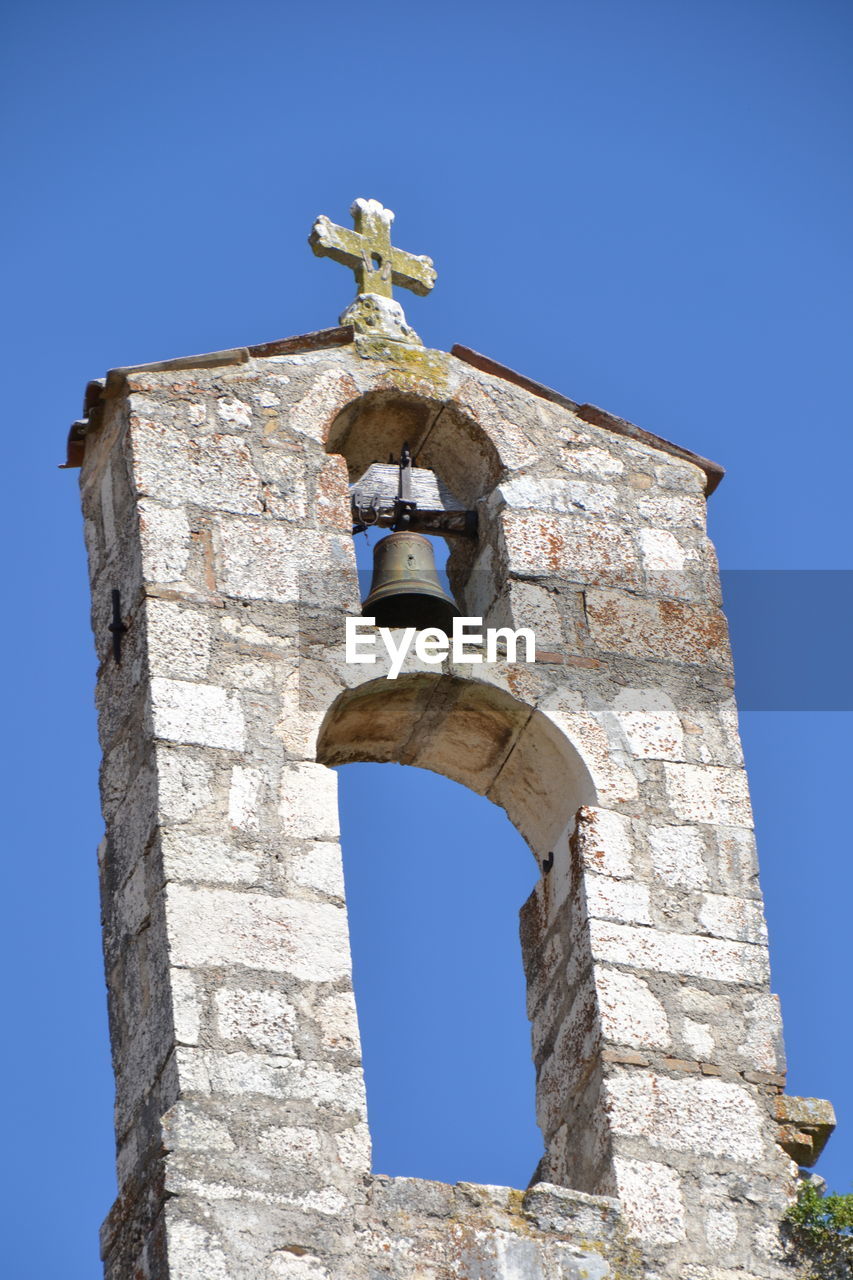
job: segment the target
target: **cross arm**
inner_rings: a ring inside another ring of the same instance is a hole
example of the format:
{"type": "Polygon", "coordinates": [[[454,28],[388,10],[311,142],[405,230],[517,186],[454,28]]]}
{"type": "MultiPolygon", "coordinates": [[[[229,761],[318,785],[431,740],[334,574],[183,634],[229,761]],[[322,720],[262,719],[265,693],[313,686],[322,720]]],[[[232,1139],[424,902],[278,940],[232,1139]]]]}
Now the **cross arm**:
{"type": "Polygon", "coordinates": [[[316,256],[327,256],[351,269],[357,269],[363,266],[363,238],[358,232],[344,228],[331,222],[325,215],[320,215],[314,222],[309,238],[309,243],[316,256]]]}
{"type": "Polygon", "coordinates": [[[405,287],[421,296],[427,295],[434,285],[437,275],[432,259],[425,255],[414,255],[392,247],[390,255],[393,284],[399,287],[405,287]]]}

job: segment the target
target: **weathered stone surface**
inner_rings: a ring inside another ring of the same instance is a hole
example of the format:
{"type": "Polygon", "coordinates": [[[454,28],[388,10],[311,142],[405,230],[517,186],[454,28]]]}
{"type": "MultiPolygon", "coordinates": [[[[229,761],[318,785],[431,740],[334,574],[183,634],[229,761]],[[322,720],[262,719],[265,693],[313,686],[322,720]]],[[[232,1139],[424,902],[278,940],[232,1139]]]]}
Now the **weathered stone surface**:
{"type": "Polygon", "coordinates": [[[606,585],[627,587],[639,584],[639,561],[633,542],[621,528],[607,522],[577,520],[556,515],[510,511],[504,515],[503,525],[508,572],[524,577],[558,576],[595,586],[606,585]]]}
{"type": "Polygon", "coordinates": [[[685,1210],[681,1187],[681,1179],[675,1170],[657,1161],[617,1158],[614,1162],[614,1179],[632,1234],[652,1245],[666,1245],[682,1241],[685,1236],[685,1210]]]}
{"type": "Polygon", "coordinates": [[[628,820],[619,813],[585,807],[579,810],[576,838],[579,855],[588,871],[618,878],[630,878],[633,873],[631,854],[632,836],[628,820]]]}
{"type": "Polygon", "coordinates": [[[623,880],[615,880],[609,877],[590,875],[586,877],[585,887],[588,911],[591,918],[637,924],[651,924],[649,889],[645,885],[623,880]]]}
{"type": "Polygon", "coordinates": [[[832,1104],[825,1100],[782,1095],[775,1099],[775,1115],[780,1125],[780,1144],[785,1152],[800,1165],[809,1166],[816,1162],[836,1126],[836,1118],[832,1104]]]}
{"type": "Polygon", "coordinates": [[[764,947],[614,923],[592,920],[590,926],[593,954],[596,959],[646,970],[708,978],[715,981],[759,986],[766,982],[768,973],[767,953],[764,947]]]}
{"type": "Polygon", "coordinates": [[[266,989],[250,990],[227,988],[215,993],[214,1002],[217,1030],[222,1039],[231,1042],[244,1043],[249,1047],[287,1056],[294,1056],[294,1031],[296,1014],[293,1004],[282,992],[266,989]]]}
{"type": "Polygon", "coordinates": [[[614,701],[613,708],[625,735],[630,749],[635,756],[642,759],[656,759],[679,760],[684,758],[683,733],[681,723],[672,699],[660,690],[649,689],[645,690],[626,690],[619,693],[614,701]]]}
{"type": "Polygon", "coordinates": [[[288,836],[297,839],[328,840],[337,838],[339,828],[337,798],[337,777],[323,766],[307,763],[287,765],[283,771],[279,803],[279,812],[288,836]]]}
{"type": "Polygon", "coordinates": [[[238,699],[220,687],[196,682],[169,679],[157,676],[150,681],[153,735],[166,741],[239,751],[244,748],[245,728],[242,710],[238,699]]]}
{"type": "Polygon", "coordinates": [[[606,1087],[614,1127],[618,1132],[642,1137],[653,1147],[728,1158],[738,1163],[760,1160],[764,1151],[762,1112],[747,1088],[719,1080],[688,1078],[681,1080],[635,1072],[608,1079],[606,1087]]]}
{"type": "Polygon", "coordinates": [[[340,324],[352,324],[357,331],[371,337],[385,337],[395,341],[405,342],[416,345],[422,345],[421,340],[412,327],[408,325],[402,306],[395,300],[370,293],[362,293],[347,307],[340,317],[340,324]]]}
{"type": "Polygon", "coordinates": [[[647,983],[632,974],[613,969],[601,967],[596,972],[596,986],[599,1004],[602,1032],[607,1039],[615,1043],[650,1048],[667,1049],[672,1041],[664,1006],[652,993],[647,983]]]}
{"type": "Polygon", "coordinates": [[[134,470],[139,495],[174,504],[187,503],[211,509],[250,514],[262,511],[260,482],[252,467],[251,455],[244,441],[233,435],[206,433],[202,436],[187,438],[170,428],[131,414],[131,436],[134,470]]]}
{"type": "Polygon", "coordinates": [[[291,974],[295,977],[314,981],[332,981],[349,973],[349,951],[345,912],[339,907],[320,903],[312,903],[223,888],[208,888],[173,885],[167,889],[167,911],[173,964],[188,966],[223,966],[291,974]]]}
{"type": "Polygon", "coordinates": [[[655,877],[668,886],[681,886],[687,889],[701,889],[709,883],[709,874],[705,860],[705,848],[699,828],[689,826],[651,827],[648,834],[655,877]]]}
{"type": "Polygon", "coordinates": [[[674,815],[679,821],[712,823],[722,825],[751,826],[751,814],[746,777],[743,771],[707,766],[680,764],[664,764],[666,787],[674,815]]]}
{"type": "Polygon", "coordinates": [[[595,646],[605,652],[629,654],[638,658],[657,658],[690,665],[729,668],[730,662],[725,621],[719,611],[671,600],[662,600],[629,595],[624,591],[600,590],[605,585],[631,587],[631,578],[614,576],[611,582],[603,578],[593,579],[594,588],[589,591],[587,601],[591,637],[595,646]]]}

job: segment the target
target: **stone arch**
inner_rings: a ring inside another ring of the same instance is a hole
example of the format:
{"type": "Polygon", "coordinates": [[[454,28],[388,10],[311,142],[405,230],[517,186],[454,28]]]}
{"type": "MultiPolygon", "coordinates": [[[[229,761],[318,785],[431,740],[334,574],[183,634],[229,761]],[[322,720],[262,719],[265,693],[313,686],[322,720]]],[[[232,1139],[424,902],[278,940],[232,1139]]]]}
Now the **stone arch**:
{"type": "Polygon", "coordinates": [[[419,465],[436,472],[458,498],[472,506],[495,487],[504,471],[497,447],[484,428],[456,402],[404,391],[394,387],[385,387],[369,391],[347,403],[335,416],[327,430],[326,452],[343,455],[351,481],[360,477],[371,463],[398,456],[404,443],[408,444],[419,465]]]}
{"type": "Polygon", "coordinates": [[[330,422],[326,432],[326,452],[344,457],[350,483],[359,478],[372,463],[398,457],[404,444],[409,444],[416,465],[433,471],[461,503],[479,513],[480,535],[477,540],[447,538],[450,552],[447,570],[454,595],[466,610],[477,612],[483,597],[492,598],[497,591],[490,579],[483,590],[469,592],[472,571],[477,565],[477,557],[495,517],[486,500],[507,472],[495,432],[479,420],[475,410],[453,397],[441,398],[382,384],[347,402],[330,422]]]}
{"type": "Polygon", "coordinates": [[[559,841],[567,839],[580,806],[596,804],[596,789],[592,776],[578,750],[554,722],[539,711],[492,684],[449,675],[422,672],[399,676],[398,680],[377,679],[343,691],[328,710],[318,736],[317,762],[332,766],[356,761],[393,762],[416,765],[444,775],[487,797],[504,809],[540,861],[546,861],[559,841]]]}
{"type": "Polygon", "coordinates": [[[416,672],[391,681],[379,678],[341,692],[330,707],[318,734],[317,762],[329,766],[359,761],[409,763],[441,774],[483,795],[502,808],[531,849],[543,873],[521,912],[521,939],[536,1069],[536,1113],[546,1152],[534,1178],[593,1192],[610,1166],[599,1056],[600,1027],[582,882],[572,841],[578,817],[599,812],[594,779],[577,747],[551,717],[493,684],[446,674],[416,672]]]}

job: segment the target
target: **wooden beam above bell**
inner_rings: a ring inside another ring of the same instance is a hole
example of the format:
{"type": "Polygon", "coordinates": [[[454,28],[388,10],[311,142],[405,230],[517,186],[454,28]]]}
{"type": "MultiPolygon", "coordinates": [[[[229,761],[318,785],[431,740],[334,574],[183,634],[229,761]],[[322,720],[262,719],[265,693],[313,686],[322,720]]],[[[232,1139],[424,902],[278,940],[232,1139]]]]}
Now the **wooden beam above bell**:
{"type": "Polygon", "coordinates": [[[400,507],[401,499],[409,506],[405,528],[425,533],[466,536],[476,536],[476,512],[467,510],[433,471],[408,465],[404,468],[398,463],[373,463],[359,480],[350,486],[351,504],[354,525],[359,530],[373,525],[390,528],[400,523],[400,507]]]}

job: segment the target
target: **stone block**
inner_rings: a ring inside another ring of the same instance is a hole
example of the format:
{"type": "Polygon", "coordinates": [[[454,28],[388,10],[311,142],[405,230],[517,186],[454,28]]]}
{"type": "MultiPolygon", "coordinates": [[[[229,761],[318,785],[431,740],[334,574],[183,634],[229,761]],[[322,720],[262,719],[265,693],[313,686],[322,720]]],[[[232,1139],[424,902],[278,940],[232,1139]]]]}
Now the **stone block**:
{"type": "Polygon", "coordinates": [[[509,626],[516,628],[526,627],[532,629],[536,638],[537,660],[541,661],[538,651],[552,649],[557,650],[564,644],[564,621],[553,595],[545,587],[532,583],[518,581],[510,583],[508,589],[484,620],[486,626],[495,628],[509,626]]]}
{"type": "Polygon", "coordinates": [[[716,1208],[708,1211],[705,1221],[705,1233],[709,1246],[717,1253],[730,1251],[737,1238],[738,1232],[738,1220],[736,1214],[729,1208],[716,1208]]]}
{"type": "Polygon", "coordinates": [[[287,764],[282,772],[278,810],[286,835],[292,839],[308,839],[318,841],[336,840],[339,833],[339,824],[336,774],[324,765],[309,763],[287,764]]]}
{"type": "Polygon", "coordinates": [[[445,1183],[410,1177],[389,1177],[380,1175],[372,1179],[371,1202],[384,1220],[401,1213],[410,1218],[445,1220],[457,1210],[458,1190],[445,1183]]]}
{"type": "MultiPolygon", "coordinates": [[[[539,711],[552,720],[570,745],[569,750],[563,747],[564,759],[571,751],[576,753],[593,785],[584,787],[579,794],[580,803],[589,804],[595,799],[604,808],[614,808],[635,799],[639,793],[636,775],[626,766],[621,742],[611,741],[606,726],[585,708],[583,696],[573,690],[559,689],[539,702],[539,711]]],[[[608,716],[601,712],[601,720],[607,722],[608,716]]],[[[579,806],[575,803],[572,815],[579,806]]]]}
{"type": "Polygon", "coordinates": [[[613,709],[627,741],[630,750],[638,759],[661,759],[678,761],[684,759],[684,737],[680,719],[671,698],[662,691],[653,689],[628,689],[620,692],[613,701],[613,709]]]}
{"type": "Polygon", "coordinates": [[[640,1160],[617,1157],[613,1163],[616,1185],[630,1233],[651,1245],[670,1245],[685,1239],[685,1210],[681,1180],[676,1170],[656,1161],[640,1160]]]}
{"type": "Polygon", "coordinates": [[[719,888],[759,898],[758,867],[755,837],[750,825],[746,829],[733,826],[720,826],[714,833],[717,846],[716,879],[719,888]]]}
{"type": "Polygon", "coordinates": [[[371,1140],[368,1126],[363,1123],[335,1132],[334,1140],[338,1158],[343,1168],[363,1177],[369,1175],[371,1164],[371,1140]]]}
{"type": "Polygon", "coordinates": [[[300,593],[300,574],[316,581],[323,573],[353,569],[354,557],[351,542],[347,546],[340,537],[331,537],[324,532],[300,528],[269,520],[234,516],[219,518],[214,535],[218,588],[224,596],[247,600],[298,601],[300,593]]]}
{"type": "Polygon", "coordinates": [[[235,1143],[226,1123],[195,1104],[179,1100],[163,1117],[163,1141],[169,1148],[192,1152],[234,1152],[235,1143]]]}
{"type": "Polygon", "coordinates": [[[265,448],[259,462],[259,474],[262,479],[265,510],[274,517],[293,522],[301,522],[310,520],[310,509],[308,497],[308,477],[307,460],[298,448],[292,447],[265,448]]]}
{"type": "Polygon", "coordinates": [[[721,609],[722,605],[718,583],[718,571],[710,542],[691,531],[678,530],[677,534],[664,530],[639,529],[638,536],[643,552],[645,591],[651,597],[674,602],[687,602],[710,609],[721,609]]]}
{"type": "Polygon", "coordinates": [[[316,1129],[305,1126],[279,1125],[263,1129],[258,1136],[258,1147],[261,1152],[275,1161],[276,1165],[285,1170],[301,1167],[311,1169],[318,1164],[321,1153],[321,1138],[316,1129]]]}
{"type": "Polygon", "coordinates": [[[831,1103],[821,1099],[796,1097],[782,1095],[775,1098],[775,1117],[779,1124],[779,1145],[798,1164],[809,1167],[816,1162],[836,1126],[836,1117],[831,1103]]]}
{"type": "Polygon", "coordinates": [[[182,1219],[174,1219],[171,1214],[167,1220],[166,1235],[168,1252],[170,1280],[199,1280],[199,1259],[204,1259],[204,1280],[231,1280],[231,1270],[221,1243],[214,1232],[198,1223],[182,1219]]]}
{"type": "Polygon", "coordinates": [[[756,1071],[765,1073],[770,1077],[784,1083],[785,1057],[782,1030],[782,1022],[778,996],[770,993],[746,993],[744,999],[744,1011],[741,1027],[742,1038],[737,1046],[741,1060],[750,1067],[750,1072],[746,1073],[746,1078],[756,1071]]]}
{"type": "MultiPolygon", "coordinates": [[[[572,442],[560,452],[560,467],[571,473],[605,477],[621,476],[625,470],[625,463],[617,454],[616,450],[610,450],[593,444],[572,442]]],[[[586,438],[582,434],[581,441],[586,438]]]]}
{"type": "Polygon", "coordinates": [[[104,882],[107,891],[113,892],[125,882],[146,850],[155,828],[157,817],[158,780],[153,769],[146,763],[132,777],[122,801],[108,817],[108,835],[106,856],[103,864],[105,873],[104,882]]]}
{"type": "Polygon", "coordinates": [[[335,842],[326,842],[314,841],[308,849],[292,853],[287,859],[287,874],[295,885],[312,890],[343,903],[345,894],[342,856],[340,845],[335,842]]]}
{"type": "Polygon", "coordinates": [[[231,826],[249,833],[257,833],[259,829],[259,798],[264,774],[258,769],[235,765],[231,772],[231,781],[228,800],[228,818],[231,826]]]}
{"type": "Polygon", "coordinates": [[[707,823],[748,827],[753,823],[746,776],[742,770],[700,765],[665,763],[663,767],[667,792],[673,813],[678,820],[687,823],[707,823]]]}
{"type": "Polygon", "coordinates": [[[187,503],[213,510],[220,510],[245,514],[258,513],[262,510],[260,485],[252,464],[251,454],[245,442],[237,435],[209,433],[196,437],[186,436],[167,426],[132,416],[130,434],[135,482],[139,496],[150,498],[175,506],[187,503]]]}
{"type": "Polygon", "coordinates": [[[709,884],[709,875],[705,860],[705,847],[701,832],[695,826],[667,826],[650,828],[648,835],[655,878],[665,885],[690,889],[703,889],[709,884]]]}
{"type": "Polygon", "coordinates": [[[589,874],[585,877],[584,886],[588,911],[591,918],[634,924],[652,924],[648,886],[631,881],[616,880],[609,877],[589,874]]]}
{"type": "Polygon", "coordinates": [[[571,479],[516,473],[495,489],[491,501],[501,503],[512,509],[567,514],[578,512],[596,516],[611,516],[619,511],[619,493],[615,486],[571,479]]]}
{"type": "Polygon", "coordinates": [[[201,1023],[201,1002],[198,984],[192,972],[172,967],[169,974],[172,1013],[176,1041],[181,1044],[194,1045],[198,1043],[201,1023]]]}
{"type": "Polygon", "coordinates": [[[672,1042],[665,1007],[652,993],[647,983],[635,975],[597,965],[593,971],[598,1003],[602,1034],[605,1040],[615,1044],[667,1050],[672,1042]]]}
{"type": "Polygon", "coordinates": [[[554,1134],[579,1092],[589,1079],[597,1064],[600,1044],[600,1028],[595,991],[592,981],[586,980],[576,993],[569,1009],[556,1028],[556,1036],[551,1052],[540,1065],[537,1075],[537,1120],[546,1138],[554,1134]]]}
{"type": "MultiPolygon", "coordinates": [[[[539,406],[517,393],[515,388],[496,379],[471,379],[463,381],[456,394],[456,402],[468,420],[472,419],[491,445],[495,455],[494,461],[488,456],[481,461],[475,454],[485,452],[482,442],[478,450],[472,440],[470,427],[454,450],[456,467],[463,471],[477,466],[484,480],[496,462],[512,472],[528,466],[537,460],[537,450],[530,438],[529,429],[540,425],[542,419],[536,417],[539,406]]],[[[452,421],[445,426],[444,435],[452,437],[452,430],[457,424],[452,421]]],[[[466,495],[460,486],[452,486],[464,500],[466,495]]],[[[438,426],[444,426],[442,414],[438,426]]],[[[492,485],[499,478],[493,474],[492,485]]],[[[439,442],[447,448],[446,439],[439,442]]]]}
{"type": "Polygon", "coordinates": [[[585,806],[579,810],[577,826],[574,841],[583,867],[588,871],[620,879],[629,878],[633,875],[631,825],[629,819],[613,811],[585,806]]]}
{"type": "Polygon", "coordinates": [[[352,992],[348,990],[332,994],[319,1000],[312,1011],[318,1027],[320,1046],[335,1051],[343,1051],[357,1055],[360,1053],[360,1037],[355,1002],[352,992]]]}
{"type": "Polygon", "coordinates": [[[294,1031],[296,1024],[296,1012],[292,1000],[282,992],[272,989],[246,989],[227,987],[216,991],[214,998],[216,1028],[220,1037],[227,1041],[279,1055],[294,1056],[294,1031]]]}
{"type": "Polygon", "coordinates": [[[547,514],[507,511],[503,513],[502,524],[508,573],[526,578],[556,577],[569,581],[598,586],[638,588],[640,580],[640,565],[636,549],[630,535],[619,526],[601,521],[547,514]]]}
{"type": "Polygon", "coordinates": [[[215,408],[217,416],[222,423],[243,430],[252,427],[252,411],[249,405],[233,395],[219,397],[216,402],[215,408]]]}
{"type": "Polygon", "coordinates": [[[149,499],[138,503],[141,558],[141,571],[147,584],[167,584],[181,582],[187,573],[192,545],[189,521],[185,511],[179,507],[170,507],[149,499]]]}
{"type": "Polygon", "coordinates": [[[707,893],[702,896],[698,917],[701,928],[716,937],[727,938],[759,944],[767,944],[767,929],[761,904],[754,899],[707,893]]]}
{"type": "Polygon", "coordinates": [[[242,752],[245,742],[245,727],[243,713],[238,697],[219,686],[156,676],[150,680],[152,727],[155,737],[166,741],[242,752]]]}
{"type": "Polygon", "coordinates": [[[145,623],[149,670],[152,675],[196,679],[203,679],[209,667],[211,648],[211,622],[207,613],[175,602],[149,597],[145,603],[145,623]]]}
{"type": "Polygon", "coordinates": [[[681,1035],[685,1045],[695,1059],[707,1060],[712,1057],[715,1049],[715,1042],[711,1026],[707,1024],[698,1022],[686,1017],[682,1020],[681,1035]]]}
{"type": "Polygon", "coordinates": [[[351,375],[341,370],[329,369],[319,373],[307,393],[288,409],[283,418],[284,423],[289,430],[316,442],[323,443],[335,418],[358,393],[358,387],[351,375]]]}
{"type": "Polygon", "coordinates": [[[749,944],[688,935],[648,928],[591,920],[590,927],[592,954],[596,960],[655,972],[670,973],[721,982],[759,986],[767,982],[769,966],[766,948],[749,944]]]}
{"type": "Polygon", "coordinates": [[[175,1055],[181,1088],[191,1095],[222,1095],[228,1097],[245,1097],[256,1094],[262,1097],[308,1103],[318,1108],[366,1119],[363,1079],[359,1070],[328,1066],[287,1057],[237,1051],[229,1052],[179,1047],[175,1055]]]}
{"type": "Polygon", "coordinates": [[[345,911],[331,904],[308,902],[222,888],[196,888],[174,883],[166,888],[167,915],[172,963],[183,967],[225,966],[285,974],[307,981],[328,982],[350,975],[348,934],[345,911]]]}
{"type": "Polygon", "coordinates": [[[604,1086],[614,1134],[644,1138],[653,1148],[689,1152],[700,1158],[710,1157],[746,1165],[759,1161],[767,1155],[766,1117],[748,1089],[720,1079],[691,1076],[682,1079],[633,1071],[609,1076],[604,1086]]]}
{"type": "Polygon", "coordinates": [[[683,495],[650,493],[637,501],[637,514],[644,521],[658,529],[691,529],[704,532],[706,519],[706,507],[704,497],[698,493],[683,495]]]}
{"type": "Polygon", "coordinates": [[[242,848],[212,834],[194,834],[179,829],[164,829],[160,834],[164,879],[195,883],[252,884],[258,881],[262,861],[256,850],[242,848]]]}
{"type": "Polygon", "coordinates": [[[623,592],[592,587],[587,594],[587,609],[591,638],[596,648],[604,652],[624,654],[639,658],[655,658],[682,664],[719,667],[728,671],[731,663],[725,619],[720,611],[678,601],[645,598],[623,592]]]}

